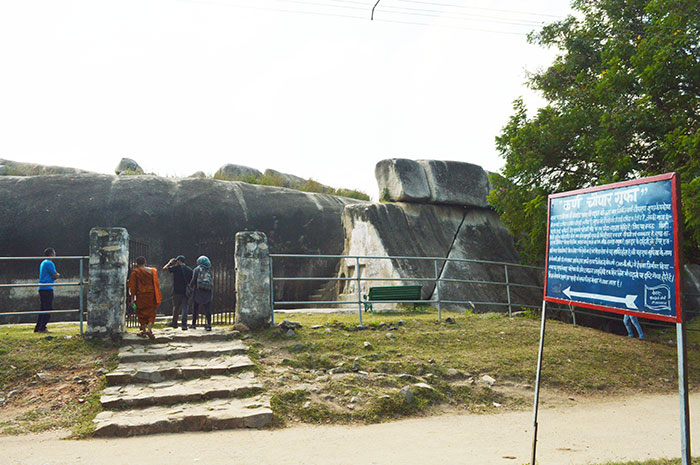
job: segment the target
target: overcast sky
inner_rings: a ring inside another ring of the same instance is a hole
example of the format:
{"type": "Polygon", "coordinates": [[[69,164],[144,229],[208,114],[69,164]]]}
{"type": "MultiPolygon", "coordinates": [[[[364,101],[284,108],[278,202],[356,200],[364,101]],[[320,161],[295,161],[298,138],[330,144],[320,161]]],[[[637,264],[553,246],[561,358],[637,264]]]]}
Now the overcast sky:
{"type": "Polygon", "coordinates": [[[549,65],[556,52],[527,44],[525,33],[570,12],[567,0],[380,0],[373,22],[368,18],[376,0],[21,0],[0,2],[0,158],[81,168],[111,174],[122,157],[134,158],[147,171],[165,175],[186,176],[200,170],[212,175],[222,164],[231,163],[286,172],[338,187],[361,189],[377,199],[374,166],[380,159],[397,157],[456,160],[478,164],[493,172],[504,165],[495,149],[494,140],[512,112],[512,100],[521,95],[532,109],[543,102],[525,87],[526,73],[549,65]]]}

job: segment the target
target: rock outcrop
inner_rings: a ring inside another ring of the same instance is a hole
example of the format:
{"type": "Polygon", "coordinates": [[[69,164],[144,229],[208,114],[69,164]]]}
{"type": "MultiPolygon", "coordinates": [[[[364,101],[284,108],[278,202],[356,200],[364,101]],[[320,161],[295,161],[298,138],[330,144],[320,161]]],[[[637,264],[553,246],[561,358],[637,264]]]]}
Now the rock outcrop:
{"type": "Polygon", "coordinates": [[[234,164],[225,164],[214,175],[214,179],[233,181],[249,181],[259,178],[263,175],[259,170],[246,166],[234,164]]]}
{"type": "Polygon", "coordinates": [[[33,163],[18,162],[4,159],[0,159],[0,176],[33,176],[44,175],[67,174],[88,174],[92,172],[67,167],[42,165],[33,163]]]}
{"type": "MultiPolygon", "coordinates": [[[[233,238],[238,231],[255,230],[265,232],[273,253],[340,254],[343,246],[342,210],[347,205],[361,202],[352,199],[244,183],[192,178],[181,179],[163,178],[149,175],[137,176],[89,175],[63,175],[22,177],[0,176],[0,256],[38,256],[48,246],[54,247],[59,255],[86,255],[88,251],[88,233],[95,225],[126,228],[131,239],[149,244],[148,262],[159,268],[172,256],[183,253],[191,264],[199,254],[208,254],[214,264],[228,262],[232,271],[234,256],[233,238]],[[230,244],[226,250],[217,244],[230,244]]],[[[275,261],[275,275],[280,276],[331,276],[337,271],[338,261],[289,260],[275,261]]],[[[35,282],[39,263],[0,263],[1,282],[35,282]]],[[[36,288],[0,289],[0,308],[10,308],[7,302],[24,302],[11,308],[35,309],[36,288]]],[[[281,283],[275,287],[276,297],[291,300],[304,300],[319,284],[309,282],[281,283]]],[[[56,308],[77,308],[74,288],[56,288],[56,308]]],[[[61,262],[56,264],[63,277],[77,276],[77,263],[61,262]]],[[[170,294],[170,275],[162,273],[161,286],[166,296],[170,294]]]]}
{"type": "Polygon", "coordinates": [[[379,186],[380,196],[380,200],[386,201],[409,202],[427,202],[430,198],[430,189],[424,168],[417,161],[406,159],[388,159],[378,162],[375,168],[375,176],[379,186]]]}
{"type": "Polygon", "coordinates": [[[134,174],[143,174],[144,170],[141,167],[135,160],[128,158],[122,158],[121,160],[115,169],[115,174],[119,175],[127,173],[134,174]]]}
{"type": "MultiPolygon", "coordinates": [[[[350,205],[342,212],[346,238],[344,254],[366,256],[433,257],[427,260],[393,259],[360,259],[361,276],[375,278],[387,278],[387,281],[371,281],[363,283],[362,293],[366,294],[370,286],[413,284],[422,285],[422,297],[427,300],[435,297],[436,275],[441,279],[439,294],[441,300],[472,302],[475,309],[499,310],[494,306],[479,305],[478,302],[507,302],[506,287],[475,283],[455,282],[451,280],[505,282],[504,267],[482,261],[517,263],[518,257],[511,237],[502,226],[495,212],[485,209],[411,203],[382,203],[367,205],[350,205]],[[411,278],[432,279],[429,281],[411,281],[411,278]],[[439,260],[448,257],[451,261],[439,260]]],[[[509,267],[509,282],[531,285],[538,285],[537,273],[517,267],[509,267]]],[[[542,292],[523,291],[523,288],[511,287],[511,302],[535,304],[542,292]]],[[[341,268],[340,277],[352,277],[356,275],[356,264],[349,259],[341,268]]],[[[346,286],[340,293],[356,296],[355,281],[346,281],[346,286]]],[[[451,307],[465,307],[461,304],[451,307]]]]}
{"type": "Polygon", "coordinates": [[[282,187],[297,188],[303,186],[307,181],[306,179],[290,174],[284,173],[274,170],[270,169],[266,169],[264,173],[267,177],[274,179],[278,179],[281,183],[282,187]]]}
{"type": "Polygon", "coordinates": [[[379,161],[375,169],[375,175],[379,186],[380,196],[382,201],[411,202],[444,205],[452,205],[487,208],[488,204],[486,197],[489,191],[489,183],[487,174],[480,166],[468,163],[451,161],[427,160],[413,160],[397,158],[379,161]]]}

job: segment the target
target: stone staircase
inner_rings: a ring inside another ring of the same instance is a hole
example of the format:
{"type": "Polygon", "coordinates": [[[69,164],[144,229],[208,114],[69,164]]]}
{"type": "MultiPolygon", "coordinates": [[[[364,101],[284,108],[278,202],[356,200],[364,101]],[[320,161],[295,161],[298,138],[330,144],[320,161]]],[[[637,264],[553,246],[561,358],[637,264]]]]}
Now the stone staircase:
{"type": "Polygon", "coordinates": [[[100,400],[104,410],[94,420],[96,436],[128,436],[171,432],[263,427],[271,422],[273,416],[267,398],[262,394],[263,388],[257,381],[252,370],[254,365],[247,355],[248,348],[242,341],[235,339],[236,333],[216,327],[210,332],[199,330],[182,331],[178,329],[155,330],[156,340],[152,342],[130,334],[125,335],[119,354],[119,364],[116,370],[106,375],[107,385],[100,400]]]}

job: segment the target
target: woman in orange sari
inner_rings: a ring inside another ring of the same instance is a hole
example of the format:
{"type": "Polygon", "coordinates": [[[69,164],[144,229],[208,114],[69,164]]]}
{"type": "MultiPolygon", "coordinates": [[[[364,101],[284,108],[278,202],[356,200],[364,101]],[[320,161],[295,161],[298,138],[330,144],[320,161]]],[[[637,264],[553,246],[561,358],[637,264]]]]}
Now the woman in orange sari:
{"type": "Polygon", "coordinates": [[[160,304],[162,298],[159,286],[158,274],[155,268],[147,267],[145,258],[141,256],[136,259],[136,266],[131,273],[127,285],[131,294],[130,305],[135,302],[137,315],[141,331],[138,336],[143,337],[147,337],[154,341],[155,338],[152,331],[152,326],[155,321],[156,311],[160,304]]]}

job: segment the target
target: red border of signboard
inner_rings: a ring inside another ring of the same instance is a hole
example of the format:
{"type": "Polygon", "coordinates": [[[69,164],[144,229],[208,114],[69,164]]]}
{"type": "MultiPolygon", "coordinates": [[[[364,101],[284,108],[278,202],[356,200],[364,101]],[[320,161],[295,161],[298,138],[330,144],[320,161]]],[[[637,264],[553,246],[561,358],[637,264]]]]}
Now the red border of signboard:
{"type": "Polygon", "coordinates": [[[627,181],[549,195],[548,202],[546,256],[544,286],[544,301],[582,307],[609,312],[632,315],[644,318],[680,323],[682,319],[681,297],[680,250],[680,234],[678,210],[679,176],[674,172],[635,180],[627,181]],[[676,297],[676,316],[657,315],[649,313],[632,311],[614,307],[605,306],[570,300],[560,299],[547,296],[547,278],[549,255],[549,238],[551,199],[587,193],[661,181],[671,179],[672,193],[672,212],[673,218],[675,285],[676,297]]]}

